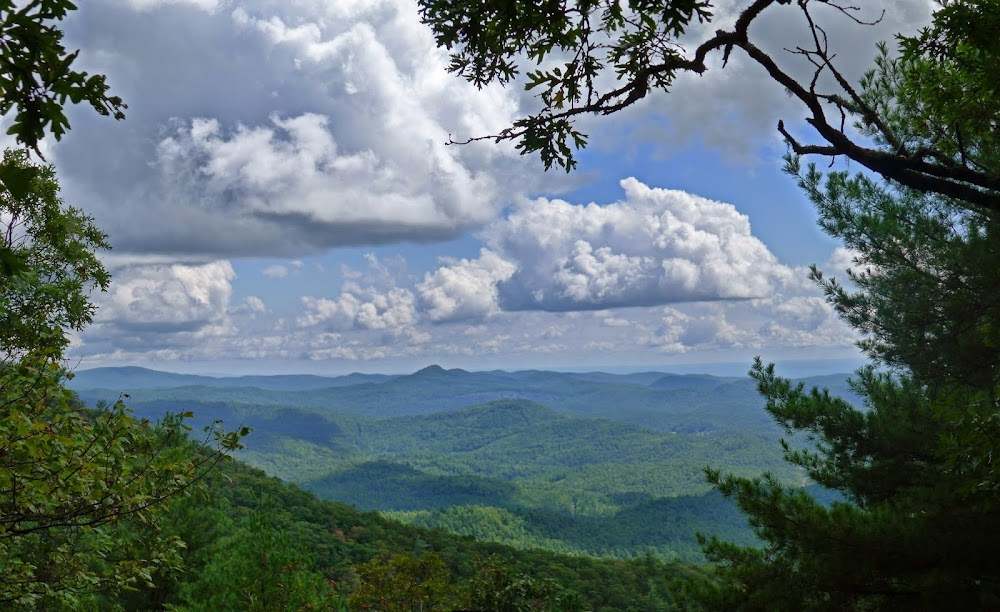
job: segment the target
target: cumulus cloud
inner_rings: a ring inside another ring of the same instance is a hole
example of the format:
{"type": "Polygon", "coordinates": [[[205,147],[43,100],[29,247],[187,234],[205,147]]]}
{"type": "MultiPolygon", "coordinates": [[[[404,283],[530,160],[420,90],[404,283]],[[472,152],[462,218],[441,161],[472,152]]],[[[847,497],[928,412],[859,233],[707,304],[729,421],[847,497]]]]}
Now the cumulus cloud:
{"type": "Polygon", "coordinates": [[[366,289],[350,284],[337,299],[319,298],[306,296],[301,299],[306,311],[298,320],[299,327],[309,327],[321,325],[329,325],[335,327],[351,327],[370,330],[394,330],[407,327],[416,322],[417,316],[414,294],[408,289],[394,288],[384,292],[379,292],[373,289],[366,289]]]}
{"type": "Polygon", "coordinates": [[[838,278],[846,278],[845,272],[850,269],[857,268],[856,261],[860,253],[856,250],[843,247],[837,247],[831,254],[828,260],[822,268],[838,278]]]}
{"type": "Polygon", "coordinates": [[[423,309],[432,321],[446,321],[465,320],[490,316],[500,311],[497,284],[509,280],[516,270],[516,265],[487,249],[482,249],[478,258],[474,260],[462,259],[448,262],[432,273],[428,273],[417,287],[423,309]]]}
{"type": "Polygon", "coordinates": [[[854,337],[805,278],[805,270],[783,266],[752,233],[748,219],[730,205],[675,191],[650,188],[633,179],[626,179],[624,200],[610,204],[581,206],[559,201],[537,200],[523,203],[480,234],[486,245],[475,258],[443,259],[419,280],[406,272],[406,262],[398,258],[384,260],[368,253],[366,270],[342,269],[344,281],[336,297],[305,297],[295,330],[286,331],[288,344],[305,334],[337,334],[316,347],[310,335],[308,355],[344,359],[377,359],[422,354],[561,354],[598,350],[609,355],[682,355],[696,351],[757,350],[767,347],[848,346],[854,337]],[[459,321],[461,326],[431,325],[459,321]]]}
{"type": "Polygon", "coordinates": [[[272,265],[263,269],[261,273],[263,276],[274,279],[280,279],[286,277],[289,271],[288,268],[282,265],[272,265]]]}
{"type": "Polygon", "coordinates": [[[754,313],[764,321],[755,329],[748,329],[755,337],[754,342],[762,346],[776,345],[791,347],[821,346],[842,347],[852,345],[858,337],[857,333],[839,318],[826,300],[818,295],[799,295],[797,296],[780,296],[755,302],[752,306],[754,313]]]}
{"type": "MultiPolygon", "coordinates": [[[[481,232],[486,245],[475,259],[444,259],[409,290],[397,287],[398,276],[372,254],[368,256],[368,273],[343,268],[346,283],[339,298],[307,298],[300,324],[311,325],[336,320],[367,329],[408,326],[419,319],[437,322],[482,320],[504,311],[586,311],[704,301],[759,299],[796,284],[799,272],[780,264],[766,246],[752,234],[748,218],[731,205],[702,198],[683,192],[649,188],[633,178],[622,181],[626,199],[610,204],[580,206],[557,200],[527,201],[481,232]]],[[[603,315],[606,327],[624,327],[628,321],[603,315]]]]}
{"type": "MultiPolygon", "coordinates": [[[[482,232],[483,247],[475,258],[444,258],[421,277],[410,273],[406,259],[366,254],[362,269],[341,268],[342,285],[326,296],[321,285],[293,306],[276,299],[273,312],[257,294],[234,299],[235,272],[228,261],[167,265],[161,256],[116,260],[111,293],[100,297],[97,321],[73,346],[74,355],[103,360],[154,361],[241,359],[358,362],[412,360],[422,365],[449,356],[527,365],[572,364],[585,356],[592,361],[641,363],[723,351],[734,360],[774,351],[848,350],[855,336],[835,315],[816,288],[799,280],[805,272],[784,267],[753,235],[747,219],[729,205],[678,192],[650,188],[632,179],[624,181],[625,195],[620,202],[582,206],[547,200],[525,202],[482,232]]],[[[313,273],[311,267],[295,260],[262,269],[269,276],[313,273]]]]}
{"type": "MultiPolygon", "coordinates": [[[[293,260],[287,265],[276,264],[265,267],[261,272],[262,275],[268,278],[275,279],[281,279],[286,277],[292,273],[298,273],[302,271],[304,264],[301,260],[293,260]]],[[[319,271],[322,271],[321,266],[319,271]]]]}
{"type": "Polygon", "coordinates": [[[653,189],[632,178],[621,181],[626,198],[613,204],[577,206],[563,201],[540,199],[524,203],[503,220],[490,225],[483,233],[492,257],[511,262],[511,275],[496,281],[501,305],[507,310],[581,310],[654,305],[680,302],[759,298],[794,280],[795,272],[780,263],[761,241],[753,236],[748,218],[729,204],[709,200],[680,191],[653,189]]]}
{"type": "Polygon", "coordinates": [[[82,331],[72,353],[79,357],[98,356],[102,358],[178,360],[200,354],[216,355],[238,336],[242,324],[265,318],[268,309],[260,298],[250,295],[237,304],[233,303],[233,283],[236,275],[230,262],[221,260],[199,264],[118,263],[110,267],[114,280],[108,292],[93,295],[93,300],[97,308],[93,324],[82,331]]]}
{"type": "Polygon", "coordinates": [[[209,196],[209,206],[238,203],[246,217],[273,224],[309,223],[316,241],[326,236],[333,245],[376,243],[416,237],[441,238],[491,218],[494,208],[494,185],[488,174],[470,175],[443,152],[443,133],[436,144],[428,138],[426,149],[405,164],[368,149],[342,155],[329,129],[329,118],[313,113],[284,119],[273,115],[270,126],[238,126],[229,134],[224,134],[217,120],[195,119],[158,144],[156,163],[167,177],[182,177],[209,196]],[[437,188],[428,183],[428,178],[442,182],[437,188]]]}
{"type": "Polygon", "coordinates": [[[774,308],[774,312],[802,329],[815,329],[830,318],[833,313],[832,309],[825,299],[817,296],[796,296],[783,301],[774,308]]]}
{"type": "Polygon", "coordinates": [[[140,11],[151,10],[163,6],[174,4],[186,4],[206,12],[211,13],[215,12],[220,6],[220,0],[127,0],[127,4],[135,10],[140,11]]]}
{"type": "Polygon", "coordinates": [[[247,296],[239,308],[240,311],[245,311],[253,315],[263,314],[267,312],[267,308],[262,299],[256,296],[247,296]]]}
{"type": "Polygon", "coordinates": [[[666,353],[684,353],[694,349],[710,346],[714,348],[741,348],[745,333],[727,319],[726,308],[709,309],[700,314],[692,315],[672,307],[664,307],[659,322],[652,334],[641,339],[642,342],[666,353]]]}
{"type": "Polygon", "coordinates": [[[601,319],[602,323],[606,326],[611,327],[628,327],[632,324],[626,319],[618,317],[608,316],[601,319]]]}
{"type": "Polygon", "coordinates": [[[485,133],[505,128],[517,113],[516,95],[499,87],[479,90],[446,72],[447,55],[436,48],[429,30],[419,23],[416,4],[405,0],[379,0],[375,2],[216,3],[211,1],[95,0],[84,5],[67,28],[71,44],[82,47],[85,67],[108,74],[110,83],[131,105],[126,129],[74,109],[72,134],[56,147],[55,155],[67,192],[97,218],[121,251],[211,257],[253,255],[291,256],[322,251],[334,246],[434,241],[454,237],[491,219],[513,196],[497,187],[516,171],[525,189],[542,174],[508,147],[489,145],[446,147],[449,132],[485,133]]]}
{"type": "Polygon", "coordinates": [[[223,321],[229,305],[235,273],[229,261],[219,261],[200,265],[139,266],[119,271],[108,293],[98,297],[97,323],[127,330],[149,329],[164,332],[200,330],[223,321]]]}

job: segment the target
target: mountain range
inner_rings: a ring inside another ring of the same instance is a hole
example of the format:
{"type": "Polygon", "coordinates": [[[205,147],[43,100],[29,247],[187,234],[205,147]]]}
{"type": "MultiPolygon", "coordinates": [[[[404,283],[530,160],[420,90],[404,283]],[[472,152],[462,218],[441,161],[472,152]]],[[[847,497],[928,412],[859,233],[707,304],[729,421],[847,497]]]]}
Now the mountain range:
{"type": "MultiPolygon", "coordinates": [[[[408,375],[282,376],[215,377],[165,373],[141,368],[105,368],[77,371],[68,385],[88,404],[116,401],[123,393],[138,416],[155,420],[168,413],[195,411],[195,427],[220,419],[230,426],[245,424],[254,428],[238,458],[327,499],[345,502],[404,521],[519,546],[628,558],[650,551],[669,559],[700,560],[694,532],[715,533],[737,541],[752,541],[752,533],[729,501],[711,491],[702,474],[706,465],[741,474],[773,473],[791,486],[808,486],[801,474],[782,461],[779,429],[769,418],[750,378],[646,372],[629,374],[504,371],[473,372],[431,366],[408,375]]],[[[801,380],[855,400],[843,374],[801,380]]]]}

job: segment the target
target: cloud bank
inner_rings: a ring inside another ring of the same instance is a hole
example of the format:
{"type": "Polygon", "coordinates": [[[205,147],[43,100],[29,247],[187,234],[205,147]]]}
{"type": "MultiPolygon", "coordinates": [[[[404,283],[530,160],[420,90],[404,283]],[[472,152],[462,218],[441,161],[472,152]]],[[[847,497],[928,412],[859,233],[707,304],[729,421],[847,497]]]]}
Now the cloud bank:
{"type": "Polygon", "coordinates": [[[542,174],[507,148],[489,144],[461,147],[445,145],[450,132],[485,133],[505,128],[517,113],[514,93],[498,88],[479,90],[446,72],[447,55],[436,48],[430,32],[418,22],[416,4],[403,0],[364,2],[253,2],[94,0],[83,5],[68,26],[68,37],[83,49],[81,61],[88,69],[108,73],[113,89],[129,102],[128,120],[116,126],[79,108],[72,112],[74,131],[53,153],[68,191],[111,234],[117,249],[134,253],[193,254],[206,258],[242,256],[296,256],[341,246],[434,241],[452,238],[491,220],[515,196],[498,188],[516,170],[526,188],[542,174]]]}

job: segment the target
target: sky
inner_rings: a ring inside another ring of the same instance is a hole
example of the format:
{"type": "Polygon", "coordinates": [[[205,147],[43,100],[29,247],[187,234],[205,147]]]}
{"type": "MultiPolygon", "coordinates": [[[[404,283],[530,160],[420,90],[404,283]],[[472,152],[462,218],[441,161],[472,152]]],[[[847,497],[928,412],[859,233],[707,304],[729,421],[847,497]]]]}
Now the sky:
{"type": "MultiPolygon", "coordinates": [[[[520,157],[510,144],[447,145],[447,141],[498,132],[537,104],[518,84],[478,89],[444,70],[449,58],[422,24],[415,0],[87,0],[65,23],[68,47],[81,49],[79,67],[108,75],[109,86],[129,104],[125,121],[116,122],[81,108],[70,111],[72,130],[60,143],[45,142],[46,158],[56,166],[65,202],[86,210],[109,235],[114,250],[102,257],[114,277],[109,292],[92,296],[98,307],[94,323],[75,337],[68,357],[79,368],[129,364],[174,371],[216,374],[406,372],[431,364],[470,369],[642,369],[745,372],[754,356],[789,364],[818,359],[842,371],[859,363],[854,334],[835,315],[806,276],[810,263],[841,279],[852,255],[820,231],[810,204],[780,168],[785,147],[774,127],[780,117],[798,134],[808,135],[804,111],[760,70],[736,55],[723,71],[716,57],[706,75],[681,77],[669,94],[657,93],[619,115],[584,120],[580,126],[592,136],[575,172],[544,171],[538,157],[520,157]]],[[[926,24],[931,11],[927,0],[886,0],[883,21],[865,28],[833,15],[821,15],[841,67],[855,78],[869,65],[877,42],[926,24]]],[[[801,42],[801,17],[787,6],[755,25],[750,35],[801,75],[808,69],[782,49],[801,42]]],[[[689,45],[731,20],[740,2],[718,2],[716,23],[694,28],[685,40],[689,45]]]]}

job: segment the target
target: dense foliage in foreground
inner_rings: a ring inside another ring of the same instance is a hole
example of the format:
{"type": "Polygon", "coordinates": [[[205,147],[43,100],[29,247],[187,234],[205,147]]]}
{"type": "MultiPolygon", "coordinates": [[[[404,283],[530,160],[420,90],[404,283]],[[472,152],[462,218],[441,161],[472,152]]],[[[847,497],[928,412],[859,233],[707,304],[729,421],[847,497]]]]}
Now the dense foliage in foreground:
{"type": "Polygon", "coordinates": [[[677,588],[707,576],[695,566],[663,562],[651,556],[625,561],[561,555],[539,550],[521,550],[450,534],[442,529],[429,530],[396,522],[373,512],[361,512],[348,505],[321,500],[294,485],[287,485],[237,461],[222,463],[197,491],[175,501],[162,516],[162,534],[182,538],[188,545],[181,551],[183,569],[166,569],[153,575],[151,584],[116,597],[97,597],[92,603],[129,609],[170,608],[180,610],[275,610],[320,609],[445,610],[485,604],[488,609],[531,610],[670,610],[677,588]]]}

